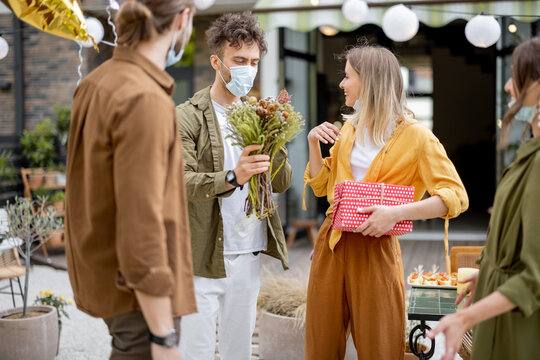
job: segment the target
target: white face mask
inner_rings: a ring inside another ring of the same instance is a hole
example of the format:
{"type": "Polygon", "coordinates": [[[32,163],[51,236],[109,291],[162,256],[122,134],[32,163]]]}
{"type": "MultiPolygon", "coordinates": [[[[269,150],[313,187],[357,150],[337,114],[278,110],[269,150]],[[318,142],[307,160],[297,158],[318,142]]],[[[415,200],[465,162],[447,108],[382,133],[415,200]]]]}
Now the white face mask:
{"type": "Polygon", "coordinates": [[[247,95],[251,89],[255,78],[257,73],[257,69],[252,66],[248,65],[241,66],[227,67],[219,57],[217,57],[223,65],[229,70],[231,75],[231,79],[229,83],[225,81],[220,70],[219,74],[223,82],[228,90],[235,96],[240,97],[247,95]]]}

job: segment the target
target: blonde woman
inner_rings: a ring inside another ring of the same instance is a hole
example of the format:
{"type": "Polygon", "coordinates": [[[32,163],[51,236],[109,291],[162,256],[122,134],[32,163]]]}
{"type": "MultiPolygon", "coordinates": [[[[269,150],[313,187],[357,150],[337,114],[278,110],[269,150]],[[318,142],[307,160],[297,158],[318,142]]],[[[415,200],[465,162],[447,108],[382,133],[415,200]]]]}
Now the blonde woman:
{"type": "Polygon", "coordinates": [[[345,103],[356,110],[340,131],[332,124],[324,123],[312,129],[308,135],[310,161],[305,171],[305,180],[312,188],[316,196],[326,196],[330,205],[316,241],[308,288],[306,334],[306,359],[315,360],[344,359],[347,328],[349,323],[359,359],[371,359],[375,354],[378,359],[402,359],[405,348],[405,317],[404,276],[399,244],[396,237],[384,236],[397,222],[406,219],[413,220],[439,217],[454,218],[467,209],[468,199],[463,184],[440,142],[432,133],[414,120],[404,104],[406,99],[399,64],[392,52],[380,47],[365,46],[354,48],[346,52],[345,76],[339,86],[345,91],[345,103]],[[415,203],[391,207],[375,206],[359,210],[372,215],[355,233],[331,230],[334,185],[346,180],[415,186],[415,203]],[[322,158],[319,142],[334,144],[328,158],[322,158]],[[421,200],[427,190],[432,197],[421,200]]]}

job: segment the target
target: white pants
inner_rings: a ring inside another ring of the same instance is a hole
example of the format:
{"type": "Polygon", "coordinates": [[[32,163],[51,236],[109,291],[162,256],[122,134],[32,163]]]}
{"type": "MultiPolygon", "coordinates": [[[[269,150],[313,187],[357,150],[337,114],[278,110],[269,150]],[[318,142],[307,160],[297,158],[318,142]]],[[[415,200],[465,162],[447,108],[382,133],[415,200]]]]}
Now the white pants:
{"type": "Polygon", "coordinates": [[[182,317],[181,324],[180,351],[184,360],[214,360],[215,356],[216,336],[216,321],[219,316],[218,336],[219,340],[219,352],[221,360],[251,360],[251,350],[252,336],[255,328],[257,299],[260,287],[260,254],[249,253],[238,255],[225,255],[224,259],[227,278],[214,279],[199,277],[194,277],[194,283],[198,312],[182,317]]]}

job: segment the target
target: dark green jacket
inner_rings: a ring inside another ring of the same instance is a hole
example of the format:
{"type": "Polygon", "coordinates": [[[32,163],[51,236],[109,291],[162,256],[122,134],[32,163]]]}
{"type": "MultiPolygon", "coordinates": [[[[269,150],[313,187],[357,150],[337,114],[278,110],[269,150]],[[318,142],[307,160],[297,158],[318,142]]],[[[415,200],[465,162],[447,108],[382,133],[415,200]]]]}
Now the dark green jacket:
{"type": "Polygon", "coordinates": [[[489,227],[486,246],[479,261],[480,271],[474,299],[476,302],[495,291],[499,291],[518,307],[514,310],[480,323],[474,328],[472,360],[506,360],[511,359],[520,360],[539,359],[538,345],[540,341],[540,137],[529,141],[518,150],[517,159],[506,169],[496,193],[492,216],[489,227]]]}
{"type": "MultiPolygon", "coordinates": [[[[226,191],[225,175],[229,169],[224,169],[224,148],[219,124],[210,97],[210,86],[197,93],[183,104],[177,106],[177,115],[184,152],[184,169],[188,201],[194,273],[197,276],[209,278],[221,278],[226,277],[224,262],[223,226],[221,212],[221,199],[230,196],[234,190],[226,191]]],[[[284,269],[288,269],[288,255],[283,230],[277,211],[274,216],[268,218],[268,242],[266,254],[281,260],[284,269]]],[[[287,159],[287,149],[283,149],[275,155],[274,162],[278,167],[285,159],[286,161],[272,181],[273,191],[277,193],[285,192],[290,185],[292,173],[291,167],[287,159]]]]}

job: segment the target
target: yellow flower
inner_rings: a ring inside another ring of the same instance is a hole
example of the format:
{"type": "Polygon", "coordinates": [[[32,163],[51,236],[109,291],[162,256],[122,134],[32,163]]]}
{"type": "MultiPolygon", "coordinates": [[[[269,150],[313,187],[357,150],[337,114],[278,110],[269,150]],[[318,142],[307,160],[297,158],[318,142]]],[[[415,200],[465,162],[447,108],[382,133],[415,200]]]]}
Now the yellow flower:
{"type": "Polygon", "coordinates": [[[68,301],[69,305],[72,305],[73,302],[70,298],[68,301]]]}
{"type": "Polygon", "coordinates": [[[40,290],[40,296],[44,296],[46,293],[46,292],[42,290],[41,292],[40,290]]]}
{"type": "Polygon", "coordinates": [[[58,298],[62,301],[65,301],[67,299],[62,295],[58,298]]]}

